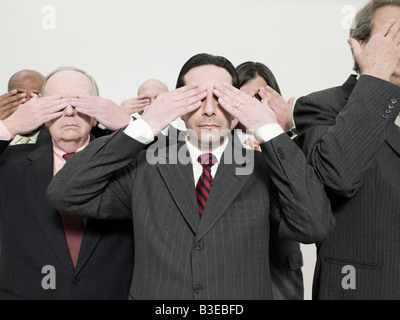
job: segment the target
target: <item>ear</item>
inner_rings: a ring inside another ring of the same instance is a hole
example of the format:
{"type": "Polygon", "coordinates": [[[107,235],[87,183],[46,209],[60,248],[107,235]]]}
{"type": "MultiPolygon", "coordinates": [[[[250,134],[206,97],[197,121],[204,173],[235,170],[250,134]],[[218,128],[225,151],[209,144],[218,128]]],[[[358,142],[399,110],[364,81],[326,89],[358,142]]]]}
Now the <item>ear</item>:
{"type": "Polygon", "coordinates": [[[92,127],[95,127],[98,123],[96,119],[94,118],[92,118],[92,127]]]}

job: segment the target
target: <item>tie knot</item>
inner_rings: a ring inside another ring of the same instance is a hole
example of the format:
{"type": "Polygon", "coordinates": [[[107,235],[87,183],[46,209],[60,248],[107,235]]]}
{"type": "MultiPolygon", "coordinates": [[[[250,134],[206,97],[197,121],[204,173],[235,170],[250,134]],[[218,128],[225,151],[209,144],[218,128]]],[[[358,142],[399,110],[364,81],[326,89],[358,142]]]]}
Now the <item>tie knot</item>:
{"type": "Polygon", "coordinates": [[[218,161],[216,157],[211,153],[205,153],[207,154],[203,154],[198,157],[198,162],[203,166],[211,166],[217,163],[218,161]]]}
{"type": "Polygon", "coordinates": [[[67,162],[69,159],[74,153],[66,153],[68,154],[64,154],[63,157],[67,162]]]}

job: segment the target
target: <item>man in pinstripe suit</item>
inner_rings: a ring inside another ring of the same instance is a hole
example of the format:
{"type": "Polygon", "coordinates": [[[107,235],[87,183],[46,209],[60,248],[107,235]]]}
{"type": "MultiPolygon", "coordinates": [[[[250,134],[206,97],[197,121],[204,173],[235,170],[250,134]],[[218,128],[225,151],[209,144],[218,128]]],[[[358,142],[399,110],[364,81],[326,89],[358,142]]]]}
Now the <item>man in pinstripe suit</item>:
{"type": "Polygon", "coordinates": [[[400,1],[375,0],[370,2],[357,14],[355,27],[351,32],[350,43],[356,63],[355,68],[359,76],[351,76],[342,86],[315,93],[299,99],[295,107],[295,122],[299,132],[298,141],[302,146],[310,162],[325,185],[332,204],[337,226],[328,239],[318,244],[317,261],[313,289],[313,299],[400,299],[400,131],[395,122],[400,110],[400,1]]]}
{"type": "Polygon", "coordinates": [[[234,67],[226,58],[200,53],[189,59],[182,69],[177,82],[177,89],[161,95],[148,108],[141,118],[111,135],[98,139],[72,157],[52,181],[47,191],[47,198],[50,203],[66,212],[103,219],[132,219],[135,239],[135,263],[130,295],[130,299],[272,299],[272,289],[269,268],[269,242],[270,228],[275,228],[280,236],[306,243],[320,241],[326,237],[334,225],[329,202],[321,184],[308,164],[303,153],[280,127],[270,111],[256,99],[237,89],[238,78],[234,67]],[[189,129],[186,141],[165,149],[142,151],[159,132],[180,115],[189,129]],[[210,152],[218,159],[210,170],[213,182],[204,210],[198,205],[195,188],[203,167],[197,162],[198,156],[210,152]],[[244,151],[240,142],[233,144],[229,129],[233,117],[237,117],[248,128],[254,128],[256,136],[265,152],[244,151]]]}

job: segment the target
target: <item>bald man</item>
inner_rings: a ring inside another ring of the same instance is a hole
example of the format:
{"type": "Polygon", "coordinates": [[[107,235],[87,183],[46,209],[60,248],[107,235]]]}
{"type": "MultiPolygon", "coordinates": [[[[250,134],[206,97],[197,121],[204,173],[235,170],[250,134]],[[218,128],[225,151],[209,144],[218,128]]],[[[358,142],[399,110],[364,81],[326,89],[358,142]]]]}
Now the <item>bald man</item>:
{"type": "MultiPolygon", "coordinates": [[[[44,77],[40,72],[28,69],[24,69],[15,73],[9,80],[8,85],[8,93],[7,93],[0,97],[0,120],[3,120],[7,118],[21,105],[29,101],[35,95],[39,96],[40,94],[41,87],[44,77]]],[[[10,144],[10,145],[23,144],[27,143],[31,144],[36,143],[40,128],[23,135],[18,134],[10,144]]]]}
{"type": "Polygon", "coordinates": [[[32,70],[25,69],[17,72],[9,79],[8,86],[8,92],[0,96],[0,120],[3,120],[12,114],[16,109],[20,105],[30,100],[32,94],[39,94],[42,81],[43,81],[44,77],[42,74],[36,71],[32,70]]]}
{"type": "Polygon", "coordinates": [[[130,115],[137,113],[140,115],[142,115],[144,111],[161,93],[168,92],[169,90],[167,85],[161,81],[156,79],[148,79],[140,85],[137,91],[137,97],[123,101],[120,106],[130,115]]]}
{"type": "Polygon", "coordinates": [[[17,90],[17,93],[21,94],[24,93],[26,94],[26,100],[29,101],[33,94],[40,95],[40,91],[42,83],[45,77],[40,73],[34,70],[25,69],[17,72],[9,80],[8,87],[8,91],[17,90]]]}
{"type": "Polygon", "coordinates": [[[8,118],[0,122],[0,148],[18,132],[30,131],[40,125],[44,124],[38,139],[42,142],[35,144],[26,144],[7,148],[0,157],[0,243],[1,247],[0,262],[0,300],[20,299],[25,300],[101,300],[127,300],[133,267],[133,245],[131,222],[117,220],[110,222],[87,220],[79,220],[58,211],[48,204],[45,199],[45,190],[52,178],[65,163],[70,155],[86,147],[91,139],[90,132],[96,121],[93,115],[87,115],[84,107],[73,107],[80,96],[84,101],[90,97],[99,98],[97,86],[93,78],[83,71],[75,68],[61,68],[48,75],[43,82],[42,97],[36,96],[19,108],[8,118]],[[31,116],[25,117],[28,112],[31,116]]]}

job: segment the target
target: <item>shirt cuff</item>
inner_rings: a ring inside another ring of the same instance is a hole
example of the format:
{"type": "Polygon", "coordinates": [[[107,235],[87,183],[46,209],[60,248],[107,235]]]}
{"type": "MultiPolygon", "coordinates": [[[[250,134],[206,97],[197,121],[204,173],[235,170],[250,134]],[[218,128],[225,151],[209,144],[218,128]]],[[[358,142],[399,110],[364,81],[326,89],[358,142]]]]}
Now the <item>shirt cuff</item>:
{"type": "Polygon", "coordinates": [[[276,137],[284,133],[284,131],[279,124],[268,124],[259,128],[255,133],[255,137],[260,144],[264,143],[271,140],[276,137]]]}
{"type": "Polygon", "coordinates": [[[148,144],[154,141],[154,136],[150,127],[149,126],[143,119],[140,118],[132,122],[125,128],[124,133],[143,144],[148,144]]]}
{"type": "Polygon", "coordinates": [[[0,120],[0,140],[7,141],[11,141],[13,138],[11,134],[5,125],[4,125],[2,120],[0,120]]]}

